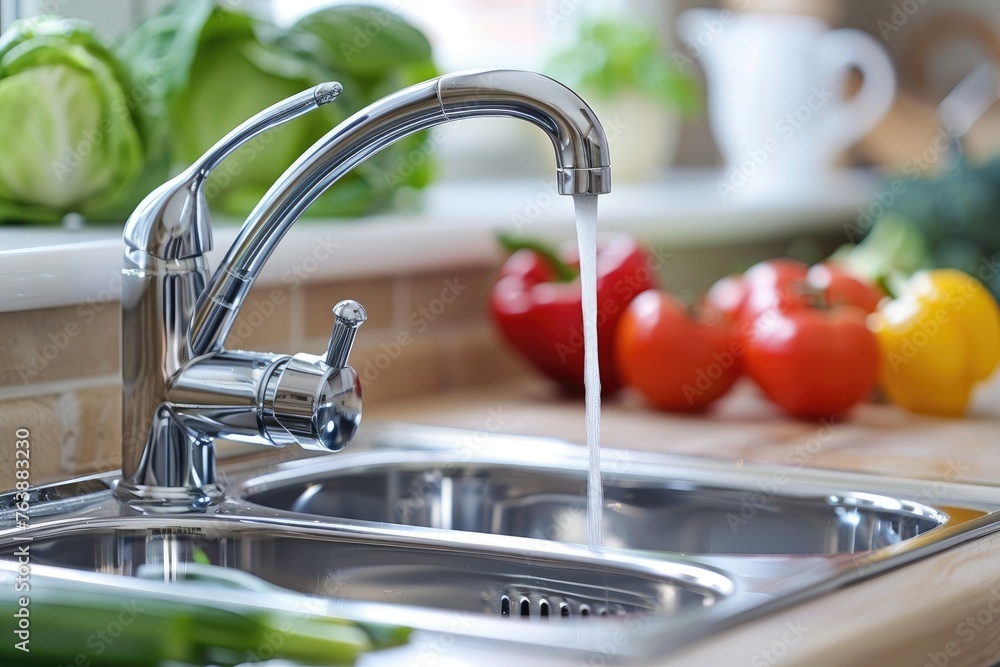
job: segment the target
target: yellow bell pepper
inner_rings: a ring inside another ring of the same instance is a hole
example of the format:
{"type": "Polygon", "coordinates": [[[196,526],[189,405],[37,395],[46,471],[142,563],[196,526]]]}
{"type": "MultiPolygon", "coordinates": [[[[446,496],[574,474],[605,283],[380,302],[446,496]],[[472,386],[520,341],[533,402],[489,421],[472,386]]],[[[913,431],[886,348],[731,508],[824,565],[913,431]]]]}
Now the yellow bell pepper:
{"type": "Polygon", "coordinates": [[[965,412],[975,385],[989,378],[1000,361],[1000,308],[992,295],[976,278],[954,268],[919,272],[901,286],[898,298],[884,300],[868,320],[869,328],[876,334],[880,348],[880,385],[891,401],[913,412],[959,417],[965,412]]]}

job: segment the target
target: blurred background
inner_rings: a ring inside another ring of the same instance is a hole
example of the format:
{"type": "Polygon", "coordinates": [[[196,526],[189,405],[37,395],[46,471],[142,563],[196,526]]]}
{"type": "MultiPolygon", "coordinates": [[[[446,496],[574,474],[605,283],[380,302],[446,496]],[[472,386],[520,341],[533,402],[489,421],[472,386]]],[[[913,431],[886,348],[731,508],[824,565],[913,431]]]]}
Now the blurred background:
{"type": "MultiPolygon", "coordinates": [[[[995,178],[989,162],[1000,146],[997,63],[1000,59],[1000,4],[987,0],[566,0],[432,0],[416,3],[377,0],[364,7],[325,0],[241,0],[170,2],[155,0],[0,0],[0,20],[6,29],[15,19],[50,14],[86,19],[109,38],[132,79],[123,89],[143,151],[143,174],[118,174],[96,184],[76,175],[98,171],[72,168],[74,196],[60,174],[53,197],[22,184],[48,180],[60,157],[42,159],[34,179],[21,173],[0,187],[0,221],[19,224],[30,221],[120,224],[142,194],[191,161],[243,118],[312,82],[333,76],[345,81],[346,94],[326,115],[294,124],[270,141],[235,156],[233,172],[219,176],[208,192],[211,204],[223,217],[242,218],[285,167],[328,128],[369,101],[435,73],[482,67],[513,67],[544,71],[570,85],[595,107],[612,142],[615,191],[603,205],[602,226],[694,249],[665,270],[685,289],[704,289],[714,278],[778,253],[812,262],[869,234],[880,217],[902,217],[917,227],[934,257],[899,261],[953,264],[970,271],[997,246],[995,178]],[[94,198],[110,182],[130,184],[130,192],[94,198]]],[[[498,226],[552,236],[570,237],[569,207],[551,207],[551,153],[538,131],[515,121],[480,121],[447,125],[355,171],[309,212],[311,216],[347,218],[392,212],[437,216],[476,209],[498,226]]],[[[889,240],[903,246],[910,237],[894,228],[889,240]]],[[[25,141],[26,134],[9,123],[10,141],[25,141]]],[[[78,162],[98,159],[69,152],[78,162]]]]}
{"type": "MultiPolygon", "coordinates": [[[[990,344],[972,370],[952,363],[958,377],[939,377],[934,363],[977,355],[964,337],[921,356],[930,365],[909,364],[919,383],[902,374],[881,384],[893,401],[917,411],[960,415],[971,398],[972,377],[1000,357],[1000,327],[995,304],[978,283],[1000,297],[1000,4],[993,0],[443,0],[338,3],[321,0],[0,0],[0,312],[36,311],[52,320],[14,317],[27,359],[49,334],[50,322],[94,318],[76,343],[82,354],[61,356],[68,377],[86,376],[96,359],[102,409],[113,410],[119,400],[117,335],[123,225],[142,197],[193,162],[235,126],[270,105],[323,81],[339,80],[345,89],[336,101],[248,142],[217,168],[203,189],[213,213],[214,267],[237,235],[238,225],[293,162],[331,129],[375,100],[441,73],[473,68],[525,68],[546,73],[573,88],[594,108],[609,139],[614,185],[598,206],[602,247],[627,248],[645,280],[603,280],[616,288],[611,302],[619,316],[642,289],[659,284],[678,319],[718,311],[740,326],[762,320],[758,295],[802,305],[806,318],[833,305],[853,306],[856,330],[873,350],[880,307],[913,317],[914,341],[942,310],[912,308],[914,285],[928,287],[922,269],[959,269],[963,285],[974,285],[979,320],[968,325],[990,344]],[[937,391],[939,403],[919,404],[937,391]]],[[[575,290],[574,204],[556,193],[553,150],[537,127],[512,119],[474,119],[408,137],[368,158],[333,185],[282,238],[226,344],[232,349],[319,350],[327,343],[330,305],[349,296],[365,304],[370,318],[355,354],[368,401],[421,395],[545,372],[554,343],[500,307],[522,302],[508,279],[527,256],[558,276],[575,290]]],[[[864,400],[881,363],[871,354],[868,365],[834,361],[868,382],[850,401],[864,400]]],[[[882,326],[879,344],[889,352],[911,340],[882,326]]],[[[635,356],[660,389],[664,373],[635,356]]],[[[794,363],[796,380],[817,378],[808,365],[794,363]]],[[[612,341],[617,320],[606,316],[602,341],[612,341]]],[[[694,364],[683,344],[667,350],[694,364]]],[[[833,336],[808,349],[825,350],[833,336]]],[[[948,270],[941,284],[959,280],[948,270]]]]}
{"type": "MultiPolygon", "coordinates": [[[[815,16],[833,27],[852,27],[869,33],[884,47],[899,75],[902,95],[916,97],[930,106],[939,101],[981,62],[1000,55],[1000,43],[996,37],[1000,24],[1000,4],[986,0],[732,0],[717,2],[693,0],[513,0],[499,4],[484,0],[432,0],[416,3],[371,1],[398,13],[425,32],[433,44],[435,60],[442,72],[481,67],[512,67],[545,70],[554,56],[578,40],[580,24],[596,17],[634,18],[653,29],[666,55],[704,85],[704,73],[692,49],[686,47],[689,36],[677,34],[677,17],[691,7],[719,7],[742,11],[815,16]]],[[[165,0],[1,0],[0,13],[5,28],[15,17],[51,13],[88,19],[112,36],[124,36],[137,24],[170,3],[165,0]]],[[[684,167],[714,166],[721,160],[705,115],[691,113],[669,135],[676,147],[666,146],[664,163],[684,167]]],[[[225,0],[221,5],[251,11],[285,26],[320,8],[345,3],[328,0],[225,0]]],[[[880,137],[855,151],[857,161],[878,161],[882,156],[880,137]]]]}

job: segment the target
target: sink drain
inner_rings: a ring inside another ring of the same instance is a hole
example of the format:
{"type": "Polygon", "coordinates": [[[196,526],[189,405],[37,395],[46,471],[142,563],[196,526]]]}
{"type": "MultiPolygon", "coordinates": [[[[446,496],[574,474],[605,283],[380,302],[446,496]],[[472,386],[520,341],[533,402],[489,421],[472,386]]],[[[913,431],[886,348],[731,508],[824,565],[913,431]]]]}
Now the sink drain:
{"type": "Polygon", "coordinates": [[[621,616],[627,615],[628,611],[623,605],[609,602],[595,603],[590,603],[564,598],[546,597],[534,594],[503,593],[499,599],[499,612],[501,616],[535,617],[544,618],[552,616],[560,617],[621,616]]]}

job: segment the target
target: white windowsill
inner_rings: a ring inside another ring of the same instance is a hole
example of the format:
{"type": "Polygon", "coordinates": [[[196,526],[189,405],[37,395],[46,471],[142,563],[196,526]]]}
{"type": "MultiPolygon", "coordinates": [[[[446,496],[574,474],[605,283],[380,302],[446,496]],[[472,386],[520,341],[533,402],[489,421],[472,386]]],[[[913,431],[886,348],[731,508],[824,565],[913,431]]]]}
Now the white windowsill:
{"type": "MultiPolygon", "coordinates": [[[[418,215],[380,215],[357,221],[306,220],[295,224],[276,249],[259,280],[260,285],[292,284],[302,280],[337,280],[384,275],[400,275],[496,262],[499,251],[495,238],[497,231],[566,239],[573,235],[573,206],[570,198],[554,195],[551,182],[538,181],[440,184],[426,191],[424,210],[418,215]]],[[[616,185],[613,193],[600,199],[600,227],[606,230],[622,230],[677,247],[698,245],[731,244],[810,231],[832,230],[856,217],[878,183],[869,172],[852,171],[831,175],[822,184],[779,197],[734,197],[724,203],[717,192],[717,172],[688,172],[671,174],[654,183],[616,185]]],[[[55,228],[0,228],[0,313],[116,299],[123,247],[119,229],[94,227],[77,231],[55,228]]],[[[215,267],[239,230],[236,224],[216,223],[211,265],[215,267]]]]}

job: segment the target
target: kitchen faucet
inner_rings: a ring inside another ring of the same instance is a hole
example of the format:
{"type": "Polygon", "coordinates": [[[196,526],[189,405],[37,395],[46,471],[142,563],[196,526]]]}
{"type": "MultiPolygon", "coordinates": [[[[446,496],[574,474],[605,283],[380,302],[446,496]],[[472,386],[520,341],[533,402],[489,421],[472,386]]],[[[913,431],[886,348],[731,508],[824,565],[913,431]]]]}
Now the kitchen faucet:
{"type": "Polygon", "coordinates": [[[188,169],[147,196],[126,223],[122,302],[123,435],[122,476],[115,493],[130,502],[165,511],[201,510],[221,498],[224,490],[215,475],[215,438],[273,446],[297,445],[311,450],[338,451],[351,440],[360,423],[362,408],[360,380],[347,361],[357,329],[365,320],[364,307],[350,300],[335,305],[333,330],[326,353],[289,355],[226,350],[223,345],[258,274],[284,233],[325,190],[356,165],[388,145],[408,135],[450,121],[476,117],[513,117],[531,122],[547,132],[556,152],[558,193],[569,195],[595,195],[610,192],[610,167],[607,140],[594,111],[575,93],[555,80],[530,71],[488,70],[451,74],[417,84],[375,102],[342,122],[300,156],[257,204],[211,279],[205,254],[212,248],[211,226],[203,186],[210,172],[239,146],[260,133],[333,101],[342,90],[338,83],[324,83],[271,106],[232,131],[188,169]]]}

